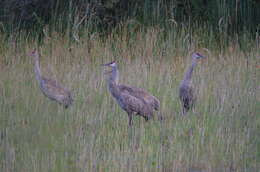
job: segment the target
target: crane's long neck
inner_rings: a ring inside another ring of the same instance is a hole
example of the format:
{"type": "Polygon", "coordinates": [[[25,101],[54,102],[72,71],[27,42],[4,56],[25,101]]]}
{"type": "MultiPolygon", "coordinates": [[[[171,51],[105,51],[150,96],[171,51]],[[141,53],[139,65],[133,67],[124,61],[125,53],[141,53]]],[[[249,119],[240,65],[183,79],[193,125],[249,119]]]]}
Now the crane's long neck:
{"type": "Polygon", "coordinates": [[[118,84],[119,72],[117,66],[113,66],[115,67],[112,67],[112,72],[108,80],[109,84],[109,90],[114,97],[118,97],[120,93],[118,88],[118,84]]]}
{"type": "Polygon", "coordinates": [[[110,81],[111,82],[115,82],[113,83],[118,84],[119,76],[119,72],[117,66],[113,66],[115,67],[112,67],[112,72],[109,79],[110,81]]]}
{"type": "Polygon", "coordinates": [[[192,64],[191,65],[186,72],[184,76],[184,78],[182,82],[182,84],[190,84],[192,76],[193,71],[197,63],[197,59],[195,58],[192,59],[192,64]]]}
{"type": "Polygon", "coordinates": [[[41,80],[41,74],[39,62],[39,55],[37,52],[34,56],[35,60],[34,72],[35,72],[36,78],[40,84],[41,80]]]}

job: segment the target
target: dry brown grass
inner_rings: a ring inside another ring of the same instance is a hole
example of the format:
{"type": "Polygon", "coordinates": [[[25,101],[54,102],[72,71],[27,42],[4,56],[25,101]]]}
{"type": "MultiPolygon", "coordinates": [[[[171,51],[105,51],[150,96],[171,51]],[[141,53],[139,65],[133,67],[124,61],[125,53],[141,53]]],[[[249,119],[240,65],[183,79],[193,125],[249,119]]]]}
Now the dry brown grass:
{"type": "Polygon", "coordinates": [[[11,44],[7,42],[1,47],[0,58],[1,73],[0,88],[0,166],[3,171],[170,171],[251,171],[259,170],[259,147],[260,143],[258,128],[260,124],[259,115],[259,70],[254,66],[259,60],[259,51],[252,49],[247,57],[234,43],[225,52],[211,49],[207,50],[200,47],[197,40],[189,44],[180,39],[174,40],[170,35],[165,40],[161,39],[160,30],[152,28],[146,33],[141,31],[130,37],[126,34],[121,36],[113,35],[104,41],[96,35],[83,39],[81,43],[70,43],[64,38],[55,35],[45,40],[44,45],[39,48],[42,73],[58,80],[73,91],[75,101],[73,105],[67,110],[43,96],[39,89],[33,73],[33,62],[26,54],[35,47],[35,43],[25,43],[16,49],[8,46],[11,44]],[[100,64],[113,60],[118,61],[120,72],[120,82],[144,88],[159,98],[161,105],[160,111],[166,119],[161,123],[155,119],[146,123],[142,118],[134,117],[134,127],[129,129],[127,123],[127,115],[119,107],[109,94],[100,64]],[[178,86],[186,67],[190,62],[190,53],[195,50],[199,51],[208,57],[199,63],[193,75],[198,97],[195,112],[191,112],[185,117],[181,116],[178,95],[178,86]]]}

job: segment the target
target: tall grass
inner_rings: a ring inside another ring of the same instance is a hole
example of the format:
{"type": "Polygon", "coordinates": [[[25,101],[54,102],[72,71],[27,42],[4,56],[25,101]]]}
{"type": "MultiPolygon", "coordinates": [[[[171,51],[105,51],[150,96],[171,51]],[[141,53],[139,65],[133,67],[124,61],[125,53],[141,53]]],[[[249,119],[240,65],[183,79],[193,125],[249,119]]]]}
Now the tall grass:
{"type": "Polygon", "coordinates": [[[86,29],[92,32],[110,32],[119,24],[129,19],[133,19],[147,26],[154,26],[167,27],[172,20],[179,25],[184,25],[190,29],[196,29],[193,24],[198,23],[201,25],[207,24],[218,33],[235,36],[245,31],[254,36],[259,32],[260,12],[259,10],[260,4],[258,0],[249,0],[245,1],[235,0],[231,1],[223,0],[199,0],[195,1],[189,0],[184,1],[178,0],[164,1],[166,0],[134,0],[130,1],[118,0],[108,0],[104,1],[88,0],[79,0],[75,1],[69,0],[58,1],[44,0],[29,0],[25,1],[15,0],[10,1],[0,1],[0,7],[0,32],[7,33],[8,36],[21,31],[26,31],[31,33],[33,37],[38,37],[41,41],[44,35],[44,31],[47,27],[49,33],[58,32],[64,34],[70,35],[71,39],[81,35],[80,33],[86,29]]]}
{"type": "Polygon", "coordinates": [[[38,44],[25,39],[19,44],[1,38],[0,67],[0,165],[1,171],[197,171],[258,171],[260,166],[259,113],[259,69],[255,67],[259,60],[259,49],[253,41],[245,40],[245,44],[250,42],[253,46],[246,51],[241,49],[241,44],[236,41],[230,42],[225,50],[216,46],[220,44],[209,33],[198,30],[190,35],[185,30],[173,31],[166,33],[159,28],[139,29],[134,33],[123,28],[121,34],[112,33],[106,40],[94,34],[82,38],[78,43],[71,43],[68,37],[61,37],[58,33],[45,38],[43,46],[37,48],[41,55],[40,61],[43,74],[56,79],[72,90],[75,100],[73,105],[69,109],[65,109],[43,96],[35,79],[33,71],[33,60],[26,55],[38,44]],[[128,128],[128,119],[126,113],[120,109],[108,92],[104,75],[100,64],[114,60],[119,63],[120,75],[120,82],[144,88],[157,97],[161,102],[160,112],[166,119],[162,122],[155,119],[145,122],[141,117],[135,117],[133,128],[128,128]],[[199,63],[194,71],[193,80],[198,98],[194,111],[189,112],[187,116],[182,116],[178,95],[178,87],[186,67],[191,63],[190,55],[191,51],[198,51],[208,57],[199,63]]]}

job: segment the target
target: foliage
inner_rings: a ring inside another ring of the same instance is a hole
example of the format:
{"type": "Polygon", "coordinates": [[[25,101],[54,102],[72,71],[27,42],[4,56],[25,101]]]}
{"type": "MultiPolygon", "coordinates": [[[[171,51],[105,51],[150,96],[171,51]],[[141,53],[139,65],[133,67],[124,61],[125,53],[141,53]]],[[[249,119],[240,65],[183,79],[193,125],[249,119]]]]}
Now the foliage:
{"type": "Polygon", "coordinates": [[[129,19],[133,19],[142,24],[147,25],[160,25],[161,28],[167,26],[170,22],[174,22],[180,26],[184,25],[190,28],[195,23],[205,24],[209,25],[217,31],[226,32],[229,34],[239,33],[241,31],[248,31],[253,34],[259,32],[260,14],[260,2],[257,0],[250,0],[246,1],[234,0],[229,1],[225,0],[198,0],[194,1],[190,0],[172,0],[168,1],[162,0],[98,0],[100,1],[92,0],[53,0],[11,0],[9,1],[0,1],[0,19],[1,25],[0,30],[6,33],[14,33],[22,30],[37,31],[38,35],[43,33],[46,26],[51,33],[54,30],[63,33],[73,33],[86,28],[90,31],[110,31],[119,23],[129,19]]]}

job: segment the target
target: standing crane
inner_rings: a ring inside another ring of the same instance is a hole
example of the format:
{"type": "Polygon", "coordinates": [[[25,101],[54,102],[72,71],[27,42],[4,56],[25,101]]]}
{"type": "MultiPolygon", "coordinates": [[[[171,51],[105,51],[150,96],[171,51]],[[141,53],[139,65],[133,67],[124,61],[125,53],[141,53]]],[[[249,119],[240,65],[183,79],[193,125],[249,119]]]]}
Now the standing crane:
{"type": "Polygon", "coordinates": [[[159,110],[160,103],[158,99],[155,97],[151,95],[144,90],[140,88],[133,87],[124,85],[118,83],[119,73],[116,62],[112,61],[111,63],[104,64],[101,66],[108,66],[112,68],[112,71],[106,73],[110,75],[108,78],[108,87],[111,94],[116,100],[119,105],[123,110],[127,112],[129,120],[129,126],[132,126],[132,118],[133,114],[141,116],[147,121],[153,116],[153,110],[159,110]]]}
{"type": "Polygon", "coordinates": [[[54,80],[50,79],[48,79],[42,76],[41,73],[39,62],[39,55],[37,51],[35,49],[30,55],[34,57],[35,64],[34,69],[35,75],[38,82],[41,90],[45,96],[46,96],[50,99],[56,101],[60,104],[62,105],[66,108],[71,105],[73,101],[71,92],[67,89],[63,87],[54,80]]]}
{"type": "Polygon", "coordinates": [[[179,97],[181,101],[182,107],[182,112],[184,116],[190,108],[191,109],[193,107],[194,103],[196,100],[196,98],[194,94],[191,78],[192,78],[192,73],[197,63],[197,60],[205,57],[198,53],[193,53],[192,56],[192,63],[191,65],[186,72],[182,81],[181,82],[179,89],[179,97]]]}

